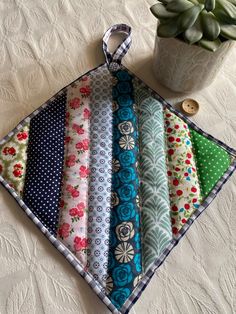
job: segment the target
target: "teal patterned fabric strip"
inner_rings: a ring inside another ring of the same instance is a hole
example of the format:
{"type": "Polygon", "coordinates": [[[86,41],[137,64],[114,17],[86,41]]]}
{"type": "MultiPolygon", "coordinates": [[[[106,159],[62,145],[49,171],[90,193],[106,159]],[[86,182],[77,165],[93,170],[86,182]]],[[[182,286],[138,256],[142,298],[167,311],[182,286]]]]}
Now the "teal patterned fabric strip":
{"type": "Polygon", "coordinates": [[[142,210],[142,235],[143,257],[143,263],[144,271],[147,271],[153,262],[158,258],[169,243],[172,238],[169,197],[168,182],[165,158],[165,144],[164,129],[163,108],[162,104],[155,99],[145,90],[139,87],[135,88],[135,100],[138,108],[139,118],[140,154],[139,166],[141,186],[140,187],[140,202],[142,210]]]}
{"type": "Polygon", "coordinates": [[[137,201],[139,186],[139,182],[137,170],[138,146],[138,127],[136,114],[134,108],[132,77],[127,71],[121,70],[114,73],[113,100],[114,100],[113,117],[113,163],[112,186],[112,200],[109,257],[108,261],[108,271],[109,277],[107,281],[107,289],[112,302],[119,310],[130,295],[138,282],[142,271],[141,260],[140,213],[137,201]]]}

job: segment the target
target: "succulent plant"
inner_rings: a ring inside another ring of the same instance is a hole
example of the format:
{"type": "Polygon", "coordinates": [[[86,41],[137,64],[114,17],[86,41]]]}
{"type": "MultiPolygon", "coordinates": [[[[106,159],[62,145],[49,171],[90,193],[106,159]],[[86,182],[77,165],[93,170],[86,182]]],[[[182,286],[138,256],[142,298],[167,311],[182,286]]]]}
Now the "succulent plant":
{"type": "Polygon", "coordinates": [[[212,51],[216,51],[223,41],[230,40],[236,40],[236,0],[160,0],[159,3],[155,4],[151,7],[151,12],[159,19],[159,23],[157,33],[159,37],[176,37],[190,44],[195,44],[212,51]]]}

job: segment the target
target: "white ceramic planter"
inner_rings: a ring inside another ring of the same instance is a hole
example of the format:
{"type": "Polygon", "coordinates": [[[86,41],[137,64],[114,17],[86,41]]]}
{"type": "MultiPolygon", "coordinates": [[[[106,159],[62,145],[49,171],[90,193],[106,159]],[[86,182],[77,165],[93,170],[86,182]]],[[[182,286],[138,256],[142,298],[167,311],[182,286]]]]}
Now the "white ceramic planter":
{"type": "Polygon", "coordinates": [[[190,92],[200,90],[206,87],[212,83],[222,66],[225,59],[234,45],[235,41],[228,41],[222,44],[216,52],[211,52],[198,46],[185,44],[186,43],[174,38],[160,38],[156,35],[156,40],[154,54],[154,70],[156,78],[165,86],[174,91],[181,92],[190,92]]]}

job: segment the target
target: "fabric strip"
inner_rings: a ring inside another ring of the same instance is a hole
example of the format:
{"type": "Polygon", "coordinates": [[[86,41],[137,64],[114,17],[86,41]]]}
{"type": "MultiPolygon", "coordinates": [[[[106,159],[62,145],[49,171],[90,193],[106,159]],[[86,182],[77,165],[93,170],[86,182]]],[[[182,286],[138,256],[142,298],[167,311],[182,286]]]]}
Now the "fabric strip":
{"type": "Polygon", "coordinates": [[[31,119],[29,136],[27,165],[25,183],[23,195],[23,199],[25,203],[48,230],[54,235],[56,235],[56,229],[58,221],[58,208],[60,196],[61,181],[63,168],[64,152],[65,109],[66,101],[66,94],[64,93],[60,95],[45,108],[38,113],[35,117],[31,119]]]}
{"type": "Polygon", "coordinates": [[[140,159],[139,168],[141,184],[140,191],[140,197],[142,224],[143,263],[145,272],[162,253],[172,239],[172,235],[170,215],[169,191],[167,174],[165,158],[166,158],[165,145],[165,135],[163,113],[163,108],[162,104],[152,97],[143,89],[137,86],[135,89],[135,102],[138,107],[139,120],[140,152],[140,159]]]}
{"type": "Polygon", "coordinates": [[[91,73],[91,122],[90,137],[91,141],[90,146],[91,151],[90,158],[90,171],[89,192],[88,231],[88,246],[87,267],[89,272],[104,286],[106,285],[108,258],[110,219],[111,187],[112,165],[112,81],[112,77],[106,66],[103,66],[91,73]]]}
{"type": "Polygon", "coordinates": [[[198,174],[199,174],[199,178],[201,185],[201,192],[203,197],[207,197],[210,192],[220,178],[227,170],[230,164],[230,157],[228,153],[223,149],[213,142],[201,135],[201,134],[190,128],[191,137],[192,139],[196,162],[198,174]]]}
{"type": "Polygon", "coordinates": [[[166,108],[164,112],[165,114],[165,124],[166,142],[167,152],[166,157],[169,182],[170,197],[171,209],[172,231],[174,235],[177,235],[179,231],[184,225],[195,210],[199,207],[202,200],[196,166],[193,154],[192,141],[191,143],[190,132],[188,126],[183,120],[166,108]]]}
{"type": "Polygon", "coordinates": [[[137,120],[134,108],[134,104],[132,78],[127,72],[122,70],[114,73],[113,101],[114,99],[113,116],[113,164],[112,187],[112,205],[111,218],[110,241],[108,271],[109,277],[107,281],[107,291],[110,296],[112,303],[119,309],[132,292],[140,279],[140,275],[142,271],[141,258],[140,216],[138,201],[138,196],[139,182],[137,170],[138,150],[138,131],[137,120]]]}
{"type": "Polygon", "coordinates": [[[23,191],[26,169],[27,151],[29,128],[28,122],[24,127],[18,130],[4,145],[0,145],[0,174],[19,195],[22,195],[23,191]]]}
{"type": "Polygon", "coordinates": [[[90,85],[90,81],[88,76],[84,76],[81,80],[75,83],[67,92],[66,124],[65,141],[65,152],[63,178],[62,189],[62,195],[60,203],[59,226],[57,232],[57,236],[78,258],[85,267],[87,260],[87,256],[86,252],[87,246],[87,223],[88,201],[88,184],[90,171],[89,166],[90,137],[89,132],[91,112],[90,109],[90,96],[91,92],[90,85]]]}

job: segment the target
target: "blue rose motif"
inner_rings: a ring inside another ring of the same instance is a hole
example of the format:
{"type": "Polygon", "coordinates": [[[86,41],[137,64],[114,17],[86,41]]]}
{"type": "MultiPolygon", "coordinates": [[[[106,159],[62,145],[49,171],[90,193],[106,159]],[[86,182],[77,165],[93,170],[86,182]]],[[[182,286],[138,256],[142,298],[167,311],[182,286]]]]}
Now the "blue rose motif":
{"type": "Polygon", "coordinates": [[[120,151],[120,147],[118,143],[114,143],[113,148],[113,152],[115,156],[119,155],[121,150],[120,151]]]}
{"type": "Polygon", "coordinates": [[[118,140],[120,137],[121,136],[119,130],[115,128],[113,130],[113,140],[118,140]]]}
{"type": "Polygon", "coordinates": [[[109,252],[108,259],[108,269],[113,269],[115,265],[115,258],[113,256],[112,252],[109,252]]]}
{"type": "Polygon", "coordinates": [[[125,202],[117,207],[117,212],[118,218],[122,221],[128,221],[128,220],[133,218],[135,215],[136,214],[134,204],[125,202]]]}
{"type": "Polygon", "coordinates": [[[113,115],[113,125],[118,125],[120,122],[119,118],[115,115],[113,115]]]}
{"type": "Polygon", "coordinates": [[[131,282],[133,278],[132,273],[131,266],[128,264],[123,264],[119,266],[114,268],[112,272],[112,276],[114,283],[117,287],[121,287],[125,286],[131,282]]]}
{"type": "Polygon", "coordinates": [[[134,180],[135,180],[136,176],[136,174],[134,168],[128,167],[124,167],[126,168],[121,169],[118,174],[119,178],[122,183],[128,183],[134,180]]]}
{"type": "Polygon", "coordinates": [[[140,235],[141,234],[137,233],[134,238],[135,243],[136,247],[137,250],[141,249],[141,240],[140,235]]]}
{"type": "Polygon", "coordinates": [[[119,188],[118,187],[120,186],[120,181],[119,177],[117,173],[113,173],[112,180],[113,189],[115,190],[119,188]]]}
{"type": "Polygon", "coordinates": [[[132,79],[132,78],[127,71],[121,70],[116,73],[116,78],[117,76],[118,80],[123,81],[127,81],[132,79]]]}
{"type": "Polygon", "coordinates": [[[141,264],[141,254],[139,253],[135,255],[134,259],[135,267],[137,272],[141,272],[142,269],[141,264]]]}
{"type": "Polygon", "coordinates": [[[117,98],[119,95],[119,93],[115,87],[113,87],[112,92],[112,94],[113,98],[117,98]]]}
{"type": "Polygon", "coordinates": [[[118,116],[121,121],[128,120],[130,120],[131,119],[133,115],[133,110],[132,112],[131,108],[122,108],[117,111],[118,116]]]}
{"type": "Polygon", "coordinates": [[[133,152],[131,151],[126,151],[122,153],[121,153],[119,157],[120,163],[123,167],[133,165],[131,164],[135,163],[135,156],[133,152]]]}
{"type": "Polygon", "coordinates": [[[135,190],[133,185],[129,184],[124,184],[123,186],[118,189],[118,191],[119,197],[121,201],[128,201],[134,198],[135,196],[136,198],[137,191],[135,190]]]}
{"type": "Polygon", "coordinates": [[[131,293],[130,289],[126,288],[120,288],[112,292],[110,297],[111,299],[111,301],[115,307],[119,310],[128,298],[129,297],[131,293]]]}
{"type": "Polygon", "coordinates": [[[117,101],[120,107],[131,106],[133,103],[134,102],[130,95],[126,94],[128,95],[123,94],[125,95],[120,95],[117,99],[117,101]]]}
{"type": "Polygon", "coordinates": [[[117,87],[117,88],[119,92],[119,93],[124,94],[130,93],[131,91],[131,86],[129,82],[119,82],[116,87],[117,87]]]}

